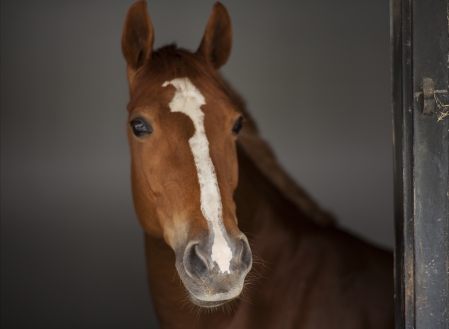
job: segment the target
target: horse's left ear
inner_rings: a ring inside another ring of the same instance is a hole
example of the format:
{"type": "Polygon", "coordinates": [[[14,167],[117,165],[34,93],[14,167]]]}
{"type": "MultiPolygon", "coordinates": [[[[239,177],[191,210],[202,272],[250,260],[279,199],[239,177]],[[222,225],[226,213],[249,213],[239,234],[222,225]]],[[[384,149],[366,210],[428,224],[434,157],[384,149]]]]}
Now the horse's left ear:
{"type": "Polygon", "coordinates": [[[213,7],[213,10],[208,22],[204,36],[197,52],[201,54],[217,69],[224,65],[229,57],[232,45],[232,34],[231,21],[228,13],[225,7],[220,2],[216,2],[213,7]]]}

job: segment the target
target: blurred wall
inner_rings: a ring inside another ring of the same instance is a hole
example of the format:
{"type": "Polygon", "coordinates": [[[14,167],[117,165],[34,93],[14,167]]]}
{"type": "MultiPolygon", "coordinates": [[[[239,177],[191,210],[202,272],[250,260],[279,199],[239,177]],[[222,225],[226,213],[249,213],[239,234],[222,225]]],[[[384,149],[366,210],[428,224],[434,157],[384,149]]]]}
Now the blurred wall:
{"type": "MultiPolygon", "coordinates": [[[[1,328],[156,328],[155,320],[146,283],[142,232],[133,212],[129,178],[129,154],[125,132],[128,92],[120,41],[124,18],[132,1],[1,1],[1,328]]],[[[222,72],[244,96],[265,137],[271,144],[287,170],[321,205],[335,214],[342,226],[377,244],[391,248],[393,244],[392,177],[389,48],[389,6],[387,0],[259,1],[223,0],[233,20],[234,42],[231,58],[222,72]]],[[[198,47],[214,1],[164,1],[147,1],[155,31],[155,47],[174,42],[193,50],[198,47]]]]}

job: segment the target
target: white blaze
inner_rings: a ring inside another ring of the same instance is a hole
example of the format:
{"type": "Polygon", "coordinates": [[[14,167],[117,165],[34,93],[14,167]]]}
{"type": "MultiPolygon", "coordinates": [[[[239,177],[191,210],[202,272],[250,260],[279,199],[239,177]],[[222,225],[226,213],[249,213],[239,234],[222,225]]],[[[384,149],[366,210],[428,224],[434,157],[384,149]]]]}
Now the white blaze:
{"type": "Polygon", "coordinates": [[[193,122],[195,129],[194,135],[189,139],[189,143],[194,159],[197,170],[200,188],[201,210],[208,223],[209,228],[212,232],[214,238],[212,248],[211,260],[217,263],[221,272],[230,272],[230,262],[232,258],[232,252],[224,236],[226,233],[222,221],[222,204],[215,169],[209,154],[209,145],[204,126],[204,113],[200,107],[205,104],[205,99],[201,93],[191,82],[188,78],[177,78],[166,82],[161,86],[165,87],[170,84],[177,88],[172,100],[169,105],[172,112],[181,112],[189,116],[193,122]]]}

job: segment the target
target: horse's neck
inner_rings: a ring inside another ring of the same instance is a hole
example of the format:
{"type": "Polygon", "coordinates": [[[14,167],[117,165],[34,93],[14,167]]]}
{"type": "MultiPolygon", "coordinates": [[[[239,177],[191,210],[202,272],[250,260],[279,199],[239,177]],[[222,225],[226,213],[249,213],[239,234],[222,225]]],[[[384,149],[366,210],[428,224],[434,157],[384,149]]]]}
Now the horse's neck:
{"type": "MultiPolygon", "coordinates": [[[[287,218],[298,213],[297,209],[286,200],[282,195],[260,172],[249,157],[239,148],[239,184],[235,194],[235,201],[237,205],[237,216],[239,220],[239,229],[248,236],[254,257],[254,267],[260,266],[260,258],[268,264],[273,263],[279,248],[288,248],[288,244],[299,239],[298,230],[294,226],[303,225],[296,217],[296,222],[287,218]]],[[[163,240],[155,239],[146,235],[147,270],[152,299],[162,328],[184,328],[188,326],[194,328],[208,328],[245,327],[248,303],[241,300],[236,301],[232,306],[234,310],[231,315],[222,311],[202,312],[198,316],[198,308],[192,305],[188,299],[186,291],[178,276],[175,266],[175,255],[173,251],[163,240]]],[[[259,273],[264,271],[263,267],[255,270],[259,273]]],[[[250,298],[257,298],[253,291],[250,298]]]]}
{"type": "Polygon", "coordinates": [[[243,233],[247,234],[252,248],[262,242],[266,245],[267,239],[275,241],[274,233],[284,235],[282,242],[300,239],[300,233],[313,225],[301,214],[297,207],[284,197],[284,196],[270,180],[258,169],[253,160],[247,155],[243,149],[238,147],[239,163],[239,184],[235,194],[235,199],[237,207],[237,217],[239,220],[239,227],[243,233]]]}
{"type": "Polygon", "coordinates": [[[279,266],[279,262],[276,257],[298,251],[299,243],[303,240],[302,236],[314,226],[310,221],[306,220],[304,216],[293,203],[289,201],[263,173],[256,166],[253,159],[248,156],[243,149],[239,147],[239,169],[241,173],[239,177],[239,184],[235,194],[235,200],[237,204],[237,215],[240,229],[248,236],[255,261],[255,272],[265,272],[266,268],[260,268],[260,261],[265,262],[274,266],[279,266]]]}

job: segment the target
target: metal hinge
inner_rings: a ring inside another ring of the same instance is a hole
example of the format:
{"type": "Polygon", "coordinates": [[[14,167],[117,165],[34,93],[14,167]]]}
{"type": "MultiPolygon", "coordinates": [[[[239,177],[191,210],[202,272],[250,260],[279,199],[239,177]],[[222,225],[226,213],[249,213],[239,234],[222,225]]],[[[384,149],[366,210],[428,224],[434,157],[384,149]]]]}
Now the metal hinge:
{"type": "MultiPolygon", "coordinates": [[[[438,94],[444,94],[448,93],[448,90],[435,90],[434,85],[434,81],[430,78],[423,78],[421,85],[422,91],[415,93],[415,98],[420,104],[422,95],[422,115],[433,115],[436,111],[437,106],[442,110],[443,117],[447,116],[446,111],[449,110],[449,106],[442,103],[438,98],[438,94]]],[[[440,122],[440,116],[438,120],[440,122]]]]}

